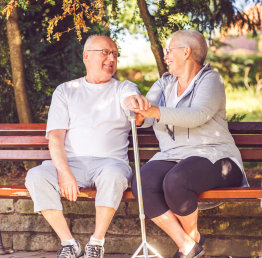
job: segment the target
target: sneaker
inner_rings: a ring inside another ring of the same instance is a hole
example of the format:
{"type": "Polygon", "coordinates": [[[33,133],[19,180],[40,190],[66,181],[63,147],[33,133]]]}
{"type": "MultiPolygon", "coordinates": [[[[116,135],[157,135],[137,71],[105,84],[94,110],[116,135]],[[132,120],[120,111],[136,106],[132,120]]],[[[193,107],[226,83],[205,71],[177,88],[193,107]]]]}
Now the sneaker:
{"type": "Polygon", "coordinates": [[[91,245],[89,241],[89,244],[88,242],[85,248],[85,254],[84,258],[103,258],[104,256],[104,247],[100,245],[91,245]]]}
{"type": "Polygon", "coordinates": [[[58,253],[57,258],[80,258],[84,257],[84,254],[79,243],[79,242],[76,241],[77,244],[75,245],[62,245],[60,251],[58,253]]]}

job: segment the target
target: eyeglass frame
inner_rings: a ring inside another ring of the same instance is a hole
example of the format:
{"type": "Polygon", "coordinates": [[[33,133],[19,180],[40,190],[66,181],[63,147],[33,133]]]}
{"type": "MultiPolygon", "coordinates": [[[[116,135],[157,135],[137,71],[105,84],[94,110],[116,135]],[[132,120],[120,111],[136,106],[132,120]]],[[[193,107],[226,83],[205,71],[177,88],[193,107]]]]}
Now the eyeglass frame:
{"type": "Polygon", "coordinates": [[[101,51],[103,55],[108,56],[111,54],[113,54],[114,59],[115,58],[120,57],[120,53],[116,51],[111,51],[108,49],[94,50],[93,50],[88,49],[84,51],[101,51]],[[107,51],[109,52],[104,52],[107,51]]]}
{"type": "Polygon", "coordinates": [[[167,48],[165,49],[166,53],[167,56],[173,48],[174,49],[186,48],[186,46],[179,46],[181,47],[177,47],[167,48]]]}

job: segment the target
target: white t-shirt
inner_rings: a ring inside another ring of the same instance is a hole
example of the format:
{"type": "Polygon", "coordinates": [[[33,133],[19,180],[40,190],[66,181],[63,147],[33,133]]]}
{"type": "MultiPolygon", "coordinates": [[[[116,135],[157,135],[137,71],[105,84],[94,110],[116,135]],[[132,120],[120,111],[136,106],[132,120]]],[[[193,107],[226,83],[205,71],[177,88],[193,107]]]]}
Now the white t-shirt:
{"type": "Polygon", "coordinates": [[[128,136],[130,129],[130,124],[124,110],[123,103],[124,99],[130,95],[139,94],[136,84],[127,81],[121,82],[112,78],[109,82],[102,84],[94,84],[88,83],[83,77],[78,79],[61,84],[56,89],[53,94],[51,104],[48,115],[46,134],[46,138],[48,138],[48,132],[55,129],[66,129],[65,148],[67,157],[85,156],[104,157],[111,157],[123,160],[128,162],[127,152],[128,148],[128,136]]]}

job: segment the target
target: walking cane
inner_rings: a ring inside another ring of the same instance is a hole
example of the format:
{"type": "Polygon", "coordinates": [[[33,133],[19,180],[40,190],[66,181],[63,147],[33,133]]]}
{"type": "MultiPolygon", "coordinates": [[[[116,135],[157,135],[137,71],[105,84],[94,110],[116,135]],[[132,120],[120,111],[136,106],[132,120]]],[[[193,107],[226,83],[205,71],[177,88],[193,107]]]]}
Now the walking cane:
{"type": "Polygon", "coordinates": [[[146,240],[145,221],[145,217],[143,205],[142,192],[141,182],[140,169],[140,162],[138,146],[137,132],[136,123],[136,115],[133,111],[129,111],[129,119],[131,122],[132,131],[133,143],[134,152],[135,168],[137,183],[138,205],[139,203],[139,215],[141,226],[142,243],[140,245],[131,258],[140,257],[146,257],[144,258],[152,257],[156,257],[163,258],[146,240]],[[143,255],[139,255],[140,251],[143,250],[143,255]],[[154,254],[150,255],[148,254],[150,250],[154,254]]]}

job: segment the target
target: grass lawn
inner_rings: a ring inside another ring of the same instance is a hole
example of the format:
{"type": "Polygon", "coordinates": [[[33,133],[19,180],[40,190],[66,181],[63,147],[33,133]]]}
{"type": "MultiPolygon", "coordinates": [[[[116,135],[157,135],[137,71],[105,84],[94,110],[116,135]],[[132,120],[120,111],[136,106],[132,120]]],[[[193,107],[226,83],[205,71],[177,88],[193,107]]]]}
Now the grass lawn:
{"type": "Polygon", "coordinates": [[[262,91],[261,91],[257,94],[253,91],[249,91],[244,88],[240,88],[236,89],[226,89],[227,103],[226,107],[227,111],[227,117],[232,117],[233,114],[241,115],[246,114],[245,118],[241,121],[249,122],[253,121],[262,122],[262,91]]]}
{"type": "MultiPolygon", "coordinates": [[[[257,94],[253,91],[249,91],[242,87],[240,88],[226,89],[227,105],[226,103],[227,114],[227,118],[231,118],[235,113],[237,116],[246,115],[241,122],[262,122],[262,90],[257,94]]],[[[152,85],[153,85],[154,81],[134,81],[138,86],[142,94],[145,95],[152,85]]]]}

